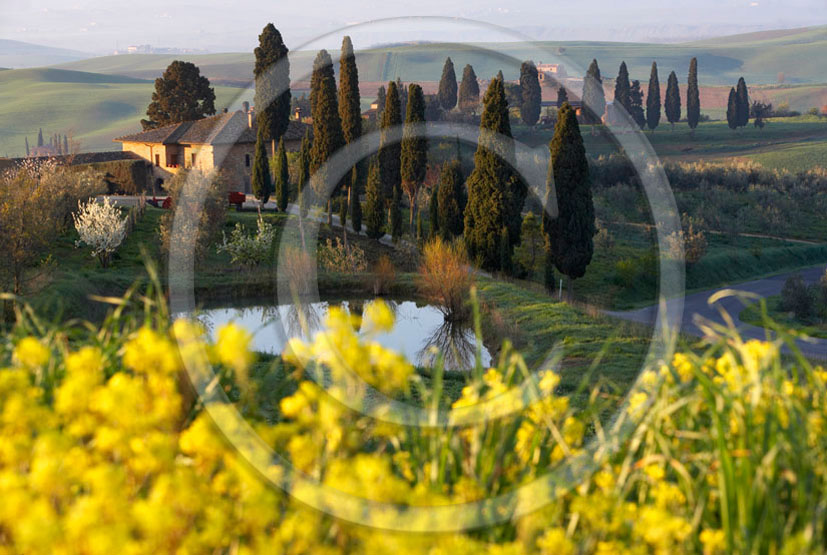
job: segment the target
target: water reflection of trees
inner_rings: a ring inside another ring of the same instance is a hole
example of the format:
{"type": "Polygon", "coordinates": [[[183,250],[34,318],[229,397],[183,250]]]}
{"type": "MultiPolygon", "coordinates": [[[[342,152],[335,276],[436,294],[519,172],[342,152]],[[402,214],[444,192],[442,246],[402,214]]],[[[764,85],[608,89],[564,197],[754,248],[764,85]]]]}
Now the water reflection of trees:
{"type": "Polygon", "coordinates": [[[434,347],[443,357],[445,370],[468,370],[474,365],[476,350],[476,337],[470,328],[462,324],[445,320],[425,342],[424,346],[417,355],[418,364],[428,367],[433,367],[436,363],[437,356],[433,351],[434,347]]]}
{"type": "MultiPolygon", "coordinates": [[[[323,319],[322,311],[327,312],[323,308],[320,303],[312,303],[308,304],[292,304],[282,308],[282,310],[278,310],[280,319],[287,339],[294,338],[302,338],[307,339],[311,337],[318,331],[322,329],[323,319]]],[[[280,307],[273,307],[277,309],[280,307]]]]}

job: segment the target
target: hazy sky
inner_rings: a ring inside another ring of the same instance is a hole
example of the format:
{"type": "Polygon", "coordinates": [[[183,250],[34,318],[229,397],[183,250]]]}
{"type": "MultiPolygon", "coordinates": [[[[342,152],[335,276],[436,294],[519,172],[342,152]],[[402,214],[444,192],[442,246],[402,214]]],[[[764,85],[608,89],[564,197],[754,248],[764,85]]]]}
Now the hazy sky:
{"type": "MultiPolygon", "coordinates": [[[[226,51],[251,50],[264,23],[271,21],[281,30],[288,45],[294,48],[312,38],[349,24],[390,17],[435,15],[467,18],[493,23],[526,33],[534,38],[550,40],[678,40],[763,29],[827,24],[827,0],[562,0],[419,0],[415,2],[392,0],[342,1],[308,0],[292,1],[218,0],[184,1],[154,0],[125,1],[119,0],[0,0],[0,37],[103,54],[133,44],[226,51]]],[[[401,38],[406,25],[399,23],[400,34],[386,30],[375,35],[376,42],[401,38]]],[[[423,40],[453,39],[450,32],[441,27],[423,40]]],[[[483,38],[467,36],[464,41],[483,38]]]]}

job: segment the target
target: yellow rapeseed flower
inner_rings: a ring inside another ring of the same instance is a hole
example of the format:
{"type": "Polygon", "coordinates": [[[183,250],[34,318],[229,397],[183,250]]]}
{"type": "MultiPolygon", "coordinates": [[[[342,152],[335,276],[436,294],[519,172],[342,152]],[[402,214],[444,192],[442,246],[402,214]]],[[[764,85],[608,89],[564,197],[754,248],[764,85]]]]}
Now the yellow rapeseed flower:
{"type": "Polygon", "coordinates": [[[223,326],[218,330],[216,344],[215,346],[219,361],[225,365],[233,369],[240,374],[244,375],[246,371],[253,359],[253,355],[250,350],[250,346],[252,341],[252,336],[247,330],[232,322],[223,326]]]}
{"type": "Polygon", "coordinates": [[[30,368],[36,368],[44,365],[49,361],[50,355],[49,349],[45,346],[36,338],[30,336],[24,338],[18,342],[14,350],[14,359],[23,366],[30,368]]]}

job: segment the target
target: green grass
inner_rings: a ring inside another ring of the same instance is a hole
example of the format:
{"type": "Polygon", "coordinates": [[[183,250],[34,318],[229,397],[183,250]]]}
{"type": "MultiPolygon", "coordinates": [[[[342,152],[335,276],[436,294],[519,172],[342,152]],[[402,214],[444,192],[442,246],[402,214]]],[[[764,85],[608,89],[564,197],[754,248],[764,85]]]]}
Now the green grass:
{"type": "MultiPolygon", "coordinates": [[[[822,156],[818,157],[819,149],[823,149],[827,136],[827,119],[813,116],[801,116],[790,118],[770,118],[762,130],[750,126],[733,131],[722,121],[702,122],[692,137],[687,123],[677,123],[673,131],[668,123],[663,123],[653,132],[646,131],[645,135],[659,157],[666,161],[720,160],[725,161],[734,157],[749,157],[767,152],[769,156],[757,160],[770,168],[783,168],[783,155],[772,157],[776,149],[780,152],[787,148],[798,148],[803,141],[813,141],[809,159],[810,165],[799,164],[797,170],[827,165],[823,154],[827,154],[827,149],[821,150],[822,156]]],[[[582,131],[585,146],[588,154],[593,157],[618,153],[618,148],[613,139],[599,134],[591,134],[589,126],[583,126],[582,131]]],[[[538,147],[548,144],[554,134],[552,129],[532,130],[521,124],[514,124],[513,129],[515,138],[531,146],[538,147]]]]}
{"type": "MultiPolygon", "coordinates": [[[[644,259],[655,255],[655,243],[649,231],[637,226],[621,225],[610,225],[609,229],[615,240],[614,248],[609,249],[596,245],[594,256],[584,277],[573,281],[572,288],[575,298],[595,306],[619,310],[636,308],[657,302],[658,280],[657,259],[650,259],[648,271],[644,259]],[[633,260],[640,270],[640,275],[629,285],[622,283],[618,277],[616,266],[619,260],[633,260]]],[[[790,242],[774,239],[742,236],[734,238],[725,235],[709,233],[707,237],[708,245],[707,251],[701,261],[686,270],[686,291],[690,292],[720,287],[764,276],[809,266],[827,261],[827,244],[816,245],[790,242]]],[[[536,276],[536,281],[540,281],[542,276],[536,276]]]]}
{"type": "MultiPolygon", "coordinates": [[[[46,139],[53,133],[67,134],[80,143],[81,151],[108,150],[120,150],[120,144],[111,142],[115,137],[140,130],[140,119],[144,117],[154,89],[153,82],[129,77],[53,69],[25,69],[0,72],[0,103],[3,107],[0,117],[0,156],[25,156],[24,140],[28,137],[29,145],[35,147],[38,129],[42,128],[46,139]]],[[[242,91],[236,88],[216,86],[216,109],[220,112],[225,106],[238,107],[242,99],[237,97],[242,91]]]]}
{"type": "Polygon", "coordinates": [[[766,167],[797,172],[827,165],[827,140],[807,140],[801,144],[793,144],[775,147],[770,150],[746,156],[751,160],[757,162],[766,167]]]}
{"type": "MultiPolygon", "coordinates": [[[[767,312],[768,316],[785,328],[799,331],[813,337],[827,339],[827,323],[808,323],[798,320],[793,313],[786,311],[781,308],[781,295],[766,297],[767,312]]],[[[764,326],[760,307],[760,303],[754,303],[745,308],[739,315],[739,319],[743,322],[760,327],[764,326]]]]}

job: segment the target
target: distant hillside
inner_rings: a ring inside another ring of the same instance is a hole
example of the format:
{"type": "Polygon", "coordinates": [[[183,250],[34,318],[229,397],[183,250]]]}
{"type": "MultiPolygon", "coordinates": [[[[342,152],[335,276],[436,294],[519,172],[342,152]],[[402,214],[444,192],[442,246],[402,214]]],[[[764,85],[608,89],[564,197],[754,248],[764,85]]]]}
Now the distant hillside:
{"type": "MultiPolygon", "coordinates": [[[[140,130],[140,119],[144,116],[154,88],[153,82],[126,76],[98,74],[49,68],[0,71],[0,147],[0,156],[17,156],[25,153],[25,137],[33,147],[40,127],[46,137],[54,133],[67,134],[80,141],[83,150],[111,150],[120,148],[111,141],[115,136],[140,130]]],[[[216,91],[218,111],[225,106],[237,108],[242,100],[239,89],[217,86],[216,91]]]]}
{"type": "MultiPolygon", "coordinates": [[[[548,58],[534,61],[550,61],[554,58],[585,68],[593,58],[597,58],[604,76],[613,78],[621,61],[626,61],[632,78],[647,80],[652,60],[657,60],[663,79],[674,69],[681,82],[685,81],[689,61],[693,56],[699,59],[699,78],[704,85],[733,85],[742,74],[750,84],[775,84],[781,72],[787,84],[811,84],[827,82],[827,26],[810,28],[749,33],[691,43],[669,44],[596,42],[540,42],[537,46],[548,54],[548,58]]],[[[507,79],[517,79],[520,61],[528,57],[538,57],[536,50],[519,43],[494,43],[467,45],[430,43],[361,50],[357,55],[361,80],[385,81],[399,77],[406,81],[434,81],[439,79],[445,58],[450,55],[458,72],[467,63],[472,63],[479,78],[488,78],[502,70],[507,79]]],[[[205,75],[218,84],[245,86],[252,78],[253,53],[225,53],[221,54],[169,56],[163,55],[131,55],[102,57],[64,64],[61,68],[101,73],[111,73],[147,79],[158,77],[172,60],[184,59],[197,64],[205,75]]],[[[291,75],[298,80],[305,80],[316,52],[298,52],[291,60],[291,75]]],[[[571,66],[569,72],[578,76],[571,66]]]]}
{"type": "Polygon", "coordinates": [[[14,68],[23,68],[53,65],[88,58],[93,55],[82,52],[67,49],[50,47],[12,40],[0,39],[0,66],[14,68]]]}

